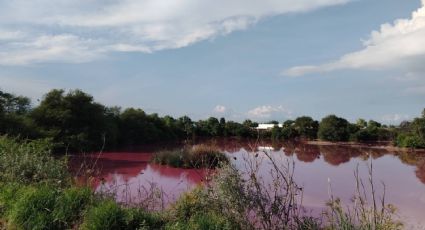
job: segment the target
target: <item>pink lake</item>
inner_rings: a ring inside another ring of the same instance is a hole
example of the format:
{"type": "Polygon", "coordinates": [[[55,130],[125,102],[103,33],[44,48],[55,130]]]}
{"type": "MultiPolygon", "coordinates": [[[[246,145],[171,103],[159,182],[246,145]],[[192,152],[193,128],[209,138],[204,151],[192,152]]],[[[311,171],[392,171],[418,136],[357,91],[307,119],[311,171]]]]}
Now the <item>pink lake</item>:
{"type": "MultiPolygon", "coordinates": [[[[332,145],[326,146],[311,145],[299,143],[277,143],[245,141],[229,139],[203,141],[217,146],[228,155],[234,165],[240,170],[244,170],[244,161],[259,152],[258,159],[265,159],[262,163],[263,178],[267,180],[267,173],[271,167],[265,156],[264,151],[270,154],[276,161],[285,162],[289,160],[295,162],[295,179],[297,184],[303,188],[303,206],[314,213],[320,213],[329,197],[328,190],[330,181],[333,196],[340,198],[348,204],[354,193],[355,189],[354,171],[358,165],[360,176],[366,181],[368,177],[368,165],[372,162],[375,185],[378,189],[378,195],[382,193],[382,182],[386,187],[386,201],[398,207],[399,213],[399,218],[405,222],[408,229],[422,229],[421,226],[425,226],[425,152],[390,151],[375,146],[369,147],[356,147],[332,145]]],[[[145,150],[140,147],[141,151],[111,152],[82,156],[75,156],[71,158],[71,166],[73,173],[83,174],[80,166],[82,162],[96,163],[96,176],[90,185],[97,191],[109,191],[113,193],[117,201],[127,203],[138,203],[154,190],[159,191],[163,207],[174,201],[183,193],[202,183],[208,172],[200,169],[181,169],[149,163],[153,149],[145,150]]],[[[85,180],[79,176],[79,180],[85,180]]]]}

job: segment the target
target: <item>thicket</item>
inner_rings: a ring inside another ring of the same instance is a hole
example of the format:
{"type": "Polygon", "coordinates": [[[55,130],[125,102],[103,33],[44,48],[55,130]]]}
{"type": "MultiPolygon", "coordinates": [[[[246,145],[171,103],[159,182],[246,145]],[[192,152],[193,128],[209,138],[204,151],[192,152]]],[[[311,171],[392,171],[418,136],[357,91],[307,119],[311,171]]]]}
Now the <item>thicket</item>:
{"type": "Polygon", "coordinates": [[[227,121],[223,118],[219,120],[212,117],[206,120],[192,121],[189,117],[185,116],[176,119],[170,116],[161,117],[156,114],[148,114],[141,109],[129,108],[123,110],[119,107],[108,107],[94,101],[94,97],[79,90],[66,91],[54,89],[46,94],[37,106],[32,107],[30,99],[22,96],[18,96],[0,91],[0,135],[18,136],[24,139],[50,138],[57,149],[63,152],[69,150],[80,152],[105,148],[113,148],[165,141],[173,141],[196,137],[226,137],[230,136],[247,137],[254,137],[257,132],[253,129],[257,124],[249,120],[242,123],[227,121]]]}
{"type": "MultiPolygon", "coordinates": [[[[405,121],[398,126],[387,126],[372,120],[367,121],[360,119],[355,123],[350,123],[346,119],[332,115],[326,116],[319,122],[308,116],[302,116],[292,120],[287,120],[282,123],[282,127],[276,126],[270,130],[258,132],[255,128],[259,124],[248,119],[241,123],[211,117],[205,120],[193,121],[187,116],[176,118],[169,116],[160,117],[156,114],[148,114],[141,109],[129,108],[123,110],[119,107],[108,107],[96,102],[92,96],[80,90],[66,91],[54,89],[47,93],[36,107],[32,107],[29,98],[0,91],[0,135],[17,136],[24,139],[50,138],[56,150],[63,152],[69,151],[82,152],[93,150],[118,148],[156,142],[175,141],[200,137],[242,137],[246,138],[255,137],[259,134],[267,138],[288,140],[295,139],[368,142],[385,141],[393,141],[395,145],[402,147],[425,148],[425,117],[416,118],[410,122],[405,121]]],[[[277,120],[268,123],[278,124],[277,120]]]]}

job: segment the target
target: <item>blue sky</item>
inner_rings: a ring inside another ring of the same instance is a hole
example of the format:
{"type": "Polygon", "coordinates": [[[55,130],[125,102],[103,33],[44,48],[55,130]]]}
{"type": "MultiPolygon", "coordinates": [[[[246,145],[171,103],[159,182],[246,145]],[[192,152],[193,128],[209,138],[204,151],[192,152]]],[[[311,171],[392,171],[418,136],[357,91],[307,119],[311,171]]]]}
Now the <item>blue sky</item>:
{"type": "Polygon", "coordinates": [[[35,104],[51,88],[81,89],[91,94],[102,104],[139,107],[148,112],[177,116],[188,115],[195,119],[217,116],[239,121],[248,118],[260,121],[275,119],[281,121],[301,115],[308,115],[318,119],[328,114],[335,114],[354,120],[360,117],[388,123],[396,123],[419,115],[425,104],[425,8],[420,0],[256,0],[208,1],[180,0],[160,1],[110,0],[106,1],[60,0],[53,2],[45,0],[29,1],[0,1],[0,89],[32,97],[35,104]]]}

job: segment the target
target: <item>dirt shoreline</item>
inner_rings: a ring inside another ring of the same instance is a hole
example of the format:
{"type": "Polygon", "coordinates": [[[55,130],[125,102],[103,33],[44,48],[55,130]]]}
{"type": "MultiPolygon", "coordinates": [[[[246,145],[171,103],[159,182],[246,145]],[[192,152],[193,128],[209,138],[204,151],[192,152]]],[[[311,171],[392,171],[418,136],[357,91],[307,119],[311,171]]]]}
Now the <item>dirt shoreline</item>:
{"type": "Polygon", "coordinates": [[[341,146],[354,147],[363,148],[380,149],[384,149],[390,151],[416,152],[425,153],[425,149],[404,148],[393,146],[391,142],[377,142],[369,143],[349,142],[336,142],[322,141],[317,140],[313,141],[307,141],[306,143],[310,145],[327,146],[341,146]]]}

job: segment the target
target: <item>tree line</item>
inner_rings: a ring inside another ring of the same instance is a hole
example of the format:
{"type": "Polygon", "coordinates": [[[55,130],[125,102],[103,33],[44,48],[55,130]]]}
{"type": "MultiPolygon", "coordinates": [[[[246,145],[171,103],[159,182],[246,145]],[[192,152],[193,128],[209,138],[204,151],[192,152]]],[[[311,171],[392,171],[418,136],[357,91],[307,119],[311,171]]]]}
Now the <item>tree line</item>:
{"type": "MultiPolygon", "coordinates": [[[[173,141],[198,137],[257,137],[258,132],[255,128],[259,124],[248,119],[241,123],[220,118],[211,117],[205,120],[194,121],[187,116],[176,118],[169,116],[160,117],[157,113],[149,114],[138,108],[131,108],[109,107],[96,102],[92,96],[80,90],[71,90],[67,92],[60,89],[53,89],[45,95],[37,106],[33,107],[29,98],[0,91],[0,134],[30,139],[49,138],[56,144],[57,148],[79,151],[86,151],[99,149],[103,146],[108,149],[164,141],[173,141]]],[[[425,110],[422,116],[411,121],[405,121],[397,126],[388,126],[372,120],[368,121],[360,119],[355,123],[350,123],[346,119],[331,115],[324,118],[319,122],[308,116],[299,117],[294,120],[286,120],[281,127],[276,126],[267,132],[261,132],[262,136],[274,139],[306,139],[311,140],[318,139],[328,141],[393,141],[397,146],[406,147],[425,147],[425,110]]],[[[278,124],[277,120],[269,123],[278,124]]]]}

